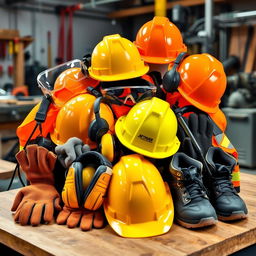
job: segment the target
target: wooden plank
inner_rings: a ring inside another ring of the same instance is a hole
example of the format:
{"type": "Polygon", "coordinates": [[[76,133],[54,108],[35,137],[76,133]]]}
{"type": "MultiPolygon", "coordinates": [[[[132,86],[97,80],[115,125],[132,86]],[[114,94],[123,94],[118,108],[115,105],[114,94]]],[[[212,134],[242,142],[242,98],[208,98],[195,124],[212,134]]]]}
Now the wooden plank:
{"type": "Polygon", "coordinates": [[[16,164],[11,162],[0,159],[0,179],[8,179],[12,177],[13,172],[16,165],[16,164]]]}
{"type": "Polygon", "coordinates": [[[151,238],[139,239],[128,239],[122,238],[115,234],[109,226],[104,229],[87,232],[81,232],[78,228],[74,229],[69,229],[64,226],[60,226],[53,223],[37,227],[25,226],[21,226],[13,222],[10,210],[12,202],[17,190],[0,193],[1,210],[0,211],[0,242],[25,255],[33,256],[36,255],[76,256],[85,255],[151,255],[173,255],[177,256],[190,255],[210,255],[214,256],[218,255],[227,255],[246,247],[256,243],[256,209],[255,205],[256,201],[256,181],[255,176],[249,174],[241,173],[241,195],[245,200],[247,204],[249,212],[249,217],[245,220],[230,223],[226,223],[219,221],[217,225],[210,227],[197,230],[189,230],[175,224],[167,234],[151,238]]]}
{"type": "Polygon", "coordinates": [[[229,56],[233,55],[238,57],[240,61],[240,62],[242,66],[245,54],[245,47],[248,35],[248,26],[240,26],[238,27],[233,27],[231,31],[229,54],[229,56]]]}
{"type": "Polygon", "coordinates": [[[23,42],[19,41],[17,44],[18,53],[14,54],[14,86],[16,87],[24,85],[25,81],[25,77],[24,60],[24,46],[23,42]]]}
{"type": "MultiPolygon", "coordinates": [[[[113,19],[124,18],[126,17],[140,15],[154,12],[154,5],[146,5],[148,6],[144,6],[138,7],[125,9],[112,12],[108,14],[108,17],[113,19]]],[[[173,6],[178,4],[184,6],[192,6],[201,5],[205,3],[205,1],[203,0],[182,0],[178,1],[175,1],[167,2],[166,7],[167,10],[173,8],[173,6]]],[[[225,0],[214,0],[215,3],[221,3],[225,2],[225,0]]]]}
{"type": "Polygon", "coordinates": [[[251,42],[249,46],[247,60],[246,58],[245,68],[244,72],[249,73],[251,73],[253,70],[255,62],[256,54],[256,26],[254,26],[252,38],[251,42]]]}
{"type": "Polygon", "coordinates": [[[12,38],[19,37],[19,30],[11,29],[0,29],[0,41],[1,39],[12,38]]]}

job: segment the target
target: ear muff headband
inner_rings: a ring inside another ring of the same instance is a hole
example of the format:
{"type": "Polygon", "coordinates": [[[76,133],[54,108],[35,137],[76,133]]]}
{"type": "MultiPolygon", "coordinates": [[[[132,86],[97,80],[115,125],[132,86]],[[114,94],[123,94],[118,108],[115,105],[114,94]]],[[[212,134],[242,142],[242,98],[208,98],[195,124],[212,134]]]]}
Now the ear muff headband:
{"type": "Polygon", "coordinates": [[[94,151],[90,151],[83,154],[71,165],[72,170],[68,171],[74,171],[74,176],[69,177],[68,181],[66,181],[62,195],[63,200],[66,205],[77,208],[82,207],[91,210],[95,210],[99,208],[102,204],[104,195],[105,195],[112,173],[112,165],[104,156],[99,153],[94,151]],[[91,165],[95,166],[96,171],[87,189],[83,192],[83,170],[87,165],[91,165]],[[73,187],[70,187],[70,181],[73,187]],[[75,189],[75,195],[73,194],[75,189]],[[76,196],[76,198],[73,197],[76,196]]]}
{"type": "Polygon", "coordinates": [[[168,71],[165,74],[163,78],[163,86],[166,91],[172,93],[176,91],[180,83],[180,75],[177,69],[179,69],[178,68],[182,62],[188,55],[186,52],[181,52],[183,53],[180,53],[174,62],[174,64],[172,68],[168,71]]]}
{"type": "Polygon", "coordinates": [[[101,165],[108,166],[110,168],[112,168],[112,165],[110,161],[106,159],[103,155],[96,151],[89,151],[84,153],[77,158],[75,162],[80,162],[83,166],[83,168],[87,166],[89,164],[93,164],[97,166],[97,167],[101,165]]]}

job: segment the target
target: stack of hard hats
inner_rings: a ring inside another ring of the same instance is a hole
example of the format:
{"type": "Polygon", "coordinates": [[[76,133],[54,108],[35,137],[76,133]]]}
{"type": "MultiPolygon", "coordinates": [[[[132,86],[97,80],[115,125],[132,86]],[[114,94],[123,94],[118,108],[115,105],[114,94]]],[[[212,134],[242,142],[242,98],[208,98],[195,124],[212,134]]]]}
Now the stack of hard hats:
{"type": "MultiPolygon", "coordinates": [[[[66,64],[65,69],[59,68],[54,74],[58,75],[54,83],[53,89],[49,90],[49,71],[39,77],[39,81],[44,92],[50,94],[53,100],[48,113],[53,113],[53,108],[58,107],[54,118],[50,119],[51,124],[47,130],[53,143],[57,145],[63,144],[72,137],[77,137],[94,149],[99,151],[114,164],[112,178],[110,182],[108,194],[104,204],[105,213],[110,226],[120,235],[126,237],[145,237],[163,234],[169,231],[172,225],[174,212],[172,196],[168,187],[154,163],[154,159],[166,159],[170,162],[169,158],[179,150],[180,142],[177,136],[178,122],[175,114],[172,109],[173,105],[180,108],[185,106],[191,105],[208,114],[223,133],[226,127],[226,119],[219,107],[220,101],[226,87],[226,77],[221,63],[215,58],[209,54],[197,54],[188,56],[186,46],[183,42],[182,36],[178,28],[165,17],[155,17],[142,26],[138,32],[134,43],[117,34],[105,36],[95,47],[91,56],[84,58],[81,66],[66,64]],[[165,76],[156,71],[163,65],[165,76]]],[[[25,129],[34,127],[30,121],[20,126],[19,135],[25,129]]]]}
{"type": "MultiPolygon", "coordinates": [[[[121,116],[117,121],[115,125],[115,132],[121,144],[134,152],[139,153],[123,156],[117,160],[113,170],[113,174],[109,189],[108,195],[104,204],[104,208],[107,219],[112,228],[120,235],[126,237],[145,237],[157,235],[168,232],[172,225],[174,213],[172,200],[170,192],[157,169],[150,161],[146,160],[143,156],[154,158],[165,158],[175,154],[179,147],[179,141],[176,136],[177,130],[177,120],[168,102],[154,97],[138,102],[134,102],[129,107],[127,115],[121,116]]],[[[139,93],[147,88],[142,86],[138,86],[138,79],[147,73],[149,69],[148,65],[144,63],[137,49],[133,43],[119,35],[113,35],[109,36],[105,36],[102,41],[96,46],[92,54],[91,65],[89,72],[90,76],[102,82],[102,86],[107,92],[111,91],[121,102],[122,96],[134,98],[134,94],[139,93]],[[128,92],[124,95],[128,88],[128,92]]],[[[116,108],[118,115],[123,106],[118,105],[116,108]]]]}

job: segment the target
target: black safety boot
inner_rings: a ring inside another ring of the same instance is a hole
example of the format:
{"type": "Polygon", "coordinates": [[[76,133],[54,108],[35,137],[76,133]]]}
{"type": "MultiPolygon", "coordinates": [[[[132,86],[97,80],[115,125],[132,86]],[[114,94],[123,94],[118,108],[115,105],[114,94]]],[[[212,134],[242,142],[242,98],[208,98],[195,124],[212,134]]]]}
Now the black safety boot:
{"type": "Polygon", "coordinates": [[[206,185],[210,193],[210,200],[216,211],[219,220],[226,221],[241,219],[246,218],[248,212],[245,204],[242,198],[238,194],[234,188],[231,180],[232,176],[231,175],[234,168],[236,164],[236,159],[222,150],[221,148],[215,147],[210,147],[206,155],[206,160],[210,168],[212,175],[211,182],[206,185]]]}
{"type": "Polygon", "coordinates": [[[215,211],[211,204],[207,195],[206,190],[203,184],[201,174],[203,166],[202,163],[190,157],[183,153],[176,153],[173,157],[170,166],[171,180],[170,185],[172,193],[174,205],[175,213],[175,218],[178,223],[183,226],[187,228],[197,228],[212,225],[217,223],[217,216],[215,211]]]}

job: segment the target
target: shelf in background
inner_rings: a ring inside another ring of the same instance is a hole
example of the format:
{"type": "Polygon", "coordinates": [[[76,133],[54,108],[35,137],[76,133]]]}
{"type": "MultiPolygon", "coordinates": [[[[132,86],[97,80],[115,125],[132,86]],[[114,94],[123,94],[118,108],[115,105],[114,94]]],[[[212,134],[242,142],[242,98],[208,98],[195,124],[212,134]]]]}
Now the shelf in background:
{"type": "MultiPolygon", "coordinates": [[[[154,5],[147,5],[145,6],[137,7],[120,10],[112,12],[108,14],[108,17],[114,19],[118,19],[127,17],[140,15],[154,12],[154,5]]],[[[167,8],[167,10],[173,8],[173,6],[178,4],[184,6],[192,6],[201,5],[205,3],[205,1],[203,0],[179,0],[181,1],[177,1],[167,2],[166,6],[167,8]]],[[[214,3],[222,3],[227,2],[224,0],[214,0],[214,3]]]]}

